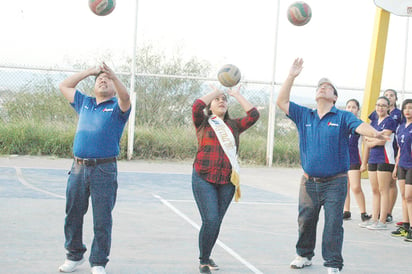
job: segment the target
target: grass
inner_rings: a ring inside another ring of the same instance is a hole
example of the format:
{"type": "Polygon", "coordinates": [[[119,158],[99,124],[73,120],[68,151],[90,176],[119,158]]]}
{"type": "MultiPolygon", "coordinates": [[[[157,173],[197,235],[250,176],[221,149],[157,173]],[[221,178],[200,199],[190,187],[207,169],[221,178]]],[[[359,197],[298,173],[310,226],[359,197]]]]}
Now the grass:
{"type": "MultiPolygon", "coordinates": [[[[72,146],[75,133],[76,124],[59,124],[55,122],[26,121],[3,124],[0,128],[0,154],[7,155],[13,154],[22,155],[46,155],[67,158],[72,157],[72,146]]],[[[197,149],[197,141],[193,127],[175,127],[171,128],[165,127],[154,128],[150,126],[138,126],[135,131],[133,159],[150,159],[187,160],[194,159],[197,149]]],[[[260,165],[265,165],[266,161],[266,133],[262,133],[253,131],[243,133],[240,138],[239,158],[241,163],[245,164],[260,165]]],[[[297,137],[293,130],[290,134],[282,136],[276,138],[273,156],[273,162],[276,165],[287,166],[297,166],[299,163],[299,151],[297,145],[297,137]]],[[[127,144],[127,131],[125,131],[121,140],[121,150],[119,158],[126,158],[127,144]]]]}

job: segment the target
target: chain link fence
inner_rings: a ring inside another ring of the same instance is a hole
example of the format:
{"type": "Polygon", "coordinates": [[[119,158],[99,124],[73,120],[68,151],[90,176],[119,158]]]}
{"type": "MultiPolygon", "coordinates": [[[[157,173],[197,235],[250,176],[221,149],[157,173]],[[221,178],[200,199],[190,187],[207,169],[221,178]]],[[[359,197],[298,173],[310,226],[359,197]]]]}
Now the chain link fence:
{"type": "MultiPolygon", "coordinates": [[[[27,154],[54,155],[62,157],[71,157],[71,147],[77,123],[77,115],[58,89],[59,82],[76,72],[51,69],[43,69],[23,67],[0,66],[0,123],[2,154],[27,154]]],[[[135,90],[137,98],[132,159],[170,159],[187,160],[193,158],[197,149],[197,142],[191,115],[191,108],[193,101],[209,91],[211,84],[219,86],[218,82],[205,78],[152,75],[136,75],[135,80],[135,90]]],[[[267,83],[251,83],[243,82],[241,92],[249,101],[259,109],[261,116],[258,122],[241,136],[239,155],[242,162],[259,165],[266,163],[270,91],[274,87],[267,83]]],[[[276,115],[276,125],[273,158],[273,163],[285,165],[298,165],[298,144],[295,126],[279,111],[276,115]]],[[[243,116],[244,112],[234,98],[229,98],[229,112],[232,118],[243,116]]],[[[84,93],[91,95],[95,79],[89,77],[80,83],[78,87],[84,93]]],[[[130,73],[117,73],[124,84],[130,86],[130,73]]],[[[122,152],[121,157],[125,157],[128,131],[126,129],[122,139],[122,152]]]]}

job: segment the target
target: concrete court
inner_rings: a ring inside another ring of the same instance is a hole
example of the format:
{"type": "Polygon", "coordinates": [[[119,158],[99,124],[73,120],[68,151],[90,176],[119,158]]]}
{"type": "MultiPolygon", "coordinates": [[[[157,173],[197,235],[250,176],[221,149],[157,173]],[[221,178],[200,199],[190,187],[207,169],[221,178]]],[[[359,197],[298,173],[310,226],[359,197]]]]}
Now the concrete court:
{"type": "MultiPolygon", "coordinates": [[[[108,273],[198,273],[198,251],[197,240],[200,218],[191,191],[191,163],[128,161],[119,161],[119,184],[117,204],[113,213],[114,221],[111,257],[106,269],[108,273]]],[[[295,245],[297,237],[297,198],[301,169],[254,167],[243,166],[241,172],[242,194],[241,203],[232,203],[224,220],[218,242],[211,256],[222,267],[216,273],[326,273],[321,255],[321,237],[323,225],[323,215],[319,221],[317,245],[312,266],[299,270],[290,269],[289,264],[295,255],[295,245]]],[[[57,269],[65,257],[63,228],[65,203],[64,199],[67,176],[72,160],[45,157],[3,156],[0,160],[0,236],[0,273],[58,273],[57,269]]],[[[354,198],[351,209],[354,219],[344,222],[345,233],[344,252],[345,265],[342,273],[411,273],[412,267],[407,258],[411,254],[412,244],[390,236],[390,232],[396,228],[392,223],[388,231],[370,231],[359,227],[360,217],[354,198]]],[[[90,248],[92,233],[91,208],[85,218],[84,233],[84,243],[90,248]]],[[[367,198],[367,210],[371,211],[371,201],[368,180],[363,180],[362,185],[367,198]]],[[[394,212],[395,221],[399,221],[401,216],[400,196],[394,212]]],[[[75,273],[90,273],[90,267],[86,261],[75,273]]]]}

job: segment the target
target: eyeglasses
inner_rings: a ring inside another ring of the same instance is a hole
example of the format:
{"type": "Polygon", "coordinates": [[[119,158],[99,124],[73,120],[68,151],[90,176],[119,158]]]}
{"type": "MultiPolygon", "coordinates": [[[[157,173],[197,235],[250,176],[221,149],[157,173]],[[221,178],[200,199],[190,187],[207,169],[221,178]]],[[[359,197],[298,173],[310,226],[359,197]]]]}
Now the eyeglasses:
{"type": "Polygon", "coordinates": [[[377,107],[387,108],[388,106],[389,105],[376,104],[376,108],[377,107]]]}

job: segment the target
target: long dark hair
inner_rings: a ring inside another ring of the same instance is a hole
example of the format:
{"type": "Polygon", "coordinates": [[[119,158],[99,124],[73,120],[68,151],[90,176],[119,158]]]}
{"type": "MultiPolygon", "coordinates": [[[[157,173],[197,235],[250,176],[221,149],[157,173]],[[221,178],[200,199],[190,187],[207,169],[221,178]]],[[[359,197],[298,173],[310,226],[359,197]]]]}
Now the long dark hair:
{"type": "Polygon", "coordinates": [[[394,108],[397,108],[397,104],[396,103],[398,99],[397,92],[396,90],[392,89],[387,89],[382,93],[384,94],[388,91],[392,92],[395,96],[395,99],[394,108]]]}
{"type": "MultiPolygon", "coordinates": [[[[211,103],[210,103],[205,107],[206,116],[197,130],[196,135],[197,133],[198,143],[200,144],[204,134],[204,130],[206,126],[210,126],[208,121],[209,119],[213,114],[211,110],[210,109],[211,103]]],[[[239,130],[235,121],[230,118],[229,111],[227,110],[224,116],[223,121],[229,125],[232,129],[233,131],[233,135],[235,139],[237,150],[239,149],[239,130]]]]}
{"type": "Polygon", "coordinates": [[[412,104],[412,99],[406,99],[402,102],[401,113],[401,114],[404,119],[406,119],[404,116],[404,109],[405,109],[407,104],[412,104]]]}

